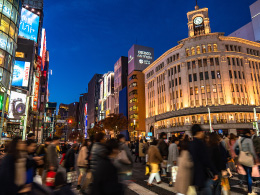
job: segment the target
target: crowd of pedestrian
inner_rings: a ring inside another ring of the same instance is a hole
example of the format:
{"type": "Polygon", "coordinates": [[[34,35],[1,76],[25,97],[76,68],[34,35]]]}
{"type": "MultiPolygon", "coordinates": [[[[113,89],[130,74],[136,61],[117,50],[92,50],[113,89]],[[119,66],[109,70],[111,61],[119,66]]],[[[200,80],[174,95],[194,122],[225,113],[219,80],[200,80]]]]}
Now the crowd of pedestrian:
{"type": "Polygon", "coordinates": [[[118,138],[106,139],[105,134],[101,132],[90,138],[85,140],[81,143],[76,143],[68,144],[67,142],[60,144],[60,137],[47,138],[43,144],[37,145],[34,134],[28,134],[27,140],[23,141],[20,137],[14,137],[10,143],[1,146],[0,165],[0,195],[31,194],[73,194],[72,185],[82,194],[105,195],[123,195],[128,184],[131,183],[134,163],[141,163],[140,166],[146,165],[146,174],[150,174],[147,183],[148,187],[152,187],[155,179],[157,186],[163,181],[167,181],[172,188],[180,194],[201,194],[205,195],[229,193],[230,188],[228,179],[232,178],[234,173],[238,172],[240,185],[246,184],[247,188],[248,194],[254,195],[252,186],[255,178],[260,177],[258,163],[260,156],[260,138],[255,135],[255,131],[246,130],[239,137],[233,134],[225,135],[216,132],[210,133],[204,130],[198,125],[193,125],[191,129],[191,135],[181,134],[177,136],[174,135],[170,137],[165,133],[161,133],[158,139],[152,138],[148,141],[145,139],[137,139],[131,142],[127,141],[125,136],[121,134],[117,135],[118,138]]]}

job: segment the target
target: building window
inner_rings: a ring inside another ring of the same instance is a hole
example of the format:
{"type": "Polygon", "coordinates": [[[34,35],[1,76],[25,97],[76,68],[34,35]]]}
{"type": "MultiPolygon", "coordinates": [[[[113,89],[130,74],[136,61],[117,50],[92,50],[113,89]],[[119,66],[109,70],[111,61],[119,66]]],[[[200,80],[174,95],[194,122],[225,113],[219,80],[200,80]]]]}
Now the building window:
{"type": "Polygon", "coordinates": [[[220,71],[217,71],[217,78],[220,79],[221,79],[221,76],[220,71]]]}
{"type": "Polygon", "coordinates": [[[200,72],[200,80],[204,80],[203,76],[203,72],[200,72]]]}
{"type": "Polygon", "coordinates": [[[189,74],[189,82],[192,82],[192,76],[193,75],[189,74]]]}
{"type": "Polygon", "coordinates": [[[237,83],[236,86],[236,92],[239,92],[239,87],[237,83]]]}
{"type": "Polygon", "coordinates": [[[202,106],[204,106],[205,108],[206,104],[206,99],[202,99],[202,106]]]}
{"type": "Polygon", "coordinates": [[[253,80],[253,76],[251,72],[251,80],[253,80]]]}
{"type": "Polygon", "coordinates": [[[137,79],[137,75],[132,75],[129,79],[130,82],[132,79],[137,79]]]}
{"type": "Polygon", "coordinates": [[[180,72],[181,71],[180,66],[179,64],[178,66],[178,72],[180,72]]]}
{"type": "Polygon", "coordinates": [[[210,66],[214,66],[214,59],[212,58],[210,58],[210,66]]]}
{"type": "Polygon", "coordinates": [[[212,52],[212,48],[211,44],[208,44],[208,52],[212,52]]]}
{"type": "Polygon", "coordinates": [[[134,90],[130,92],[129,95],[129,96],[137,94],[137,90],[134,90]]]}
{"type": "Polygon", "coordinates": [[[190,62],[187,62],[188,71],[191,67],[190,62]]]}
{"type": "Polygon", "coordinates": [[[233,66],[237,65],[235,63],[235,58],[232,58],[232,62],[233,66]]]}
{"type": "Polygon", "coordinates": [[[202,67],[202,60],[200,58],[198,61],[198,66],[201,67],[202,67]]]}
{"type": "Polygon", "coordinates": [[[243,59],[241,57],[240,62],[241,66],[243,66],[243,59]]]}
{"type": "Polygon", "coordinates": [[[137,82],[134,82],[130,84],[129,87],[129,88],[136,87],[137,86],[137,82]]]}
{"type": "Polygon", "coordinates": [[[190,95],[193,95],[193,87],[190,87],[190,95]]]}
{"type": "Polygon", "coordinates": [[[206,71],[205,74],[205,80],[208,80],[209,78],[208,71],[206,71]]]}
{"type": "Polygon", "coordinates": [[[211,75],[212,79],[215,79],[215,71],[211,71],[211,75]]]}
{"type": "Polygon", "coordinates": [[[196,64],[195,61],[192,61],[192,68],[195,69],[196,68],[196,64]]]}
{"type": "Polygon", "coordinates": [[[193,75],[193,80],[196,81],[197,81],[197,74],[195,72],[193,75]]]}
{"type": "Polygon", "coordinates": [[[176,100],[178,97],[178,91],[176,91],[176,100]]]}
{"type": "Polygon", "coordinates": [[[208,105],[212,105],[212,101],[211,98],[208,98],[207,101],[208,101],[208,105]]]}
{"type": "Polygon", "coordinates": [[[219,64],[219,58],[215,58],[215,62],[218,67],[219,64]]]}
{"type": "Polygon", "coordinates": [[[232,73],[230,69],[229,72],[229,77],[232,78],[232,73]]]}
{"type": "Polygon", "coordinates": [[[182,90],[180,90],[180,97],[182,97],[182,90]]]}
{"type": "Polygon", "coordinates": [[[175,86],[178,86],[178,82],[176,77],[175,80],[175,86]]]}
{"type": "Polygon", "coordinates": [[[231,83],[231,91],[234,92],[235,92],[234,87],[233,83],[232,85],[231,83]]]}
{"type": "Polygon", "coordinates": [[[189,49],[186,49],[186,56],[190,56],[189,51],[189,49]]]}
{"type": "Polygon", "coordinates": [[[241,72],[239,70],[238,73],[239,79],[241,79],[241,72]]]}
{"type": "Polygon", "coordinates": [[[213,48],[214,52],[218,51],[217,46],[217,44],[213,44],[213,48]]]}
{"type": "Polygon", "coordinates": [[[251,61],[249,59],[249,68],[251,68],[251,61]]]}
{"type": "Polygon", "coordinates": [[[220,84],[218,84],[218,92],[222,92],[222,85],[220,84]]]}
{"type": "Polygon", "coordinates": [[[198,87],[196,85],[194,91],[195,91],[195,95],[198,95],[198,87]]]}
{"type": "Polygon", "coordinates": [[[217,92],[217,88],[216,84],[213,84],[212,86],[214,94],[215,93],[217,92]]]}
{"type": "Polygon", "coordinates": [[[228,65],[231,65],[230,57],[227,57],[228,65]]]}
{"type": "Polygon", "coordinates": [[[237,74],[235,70],[234,73],[234,78],[237,79],[237,74]]]}
{"type": "Polygon", "coordinates": [[[200,46],[197,46],[197,54],[201,54],[200,46]]]}
{"type": "Polygon", "coordinates": [[[203,66],[206,67],[207,65],[207,59],[203,59],[203,66]]]}
{"type": "Polygon", "coordinates": [[[204,45],[202,45],[202,53],[206,53],[206,46],[204,45]]]}
{"type": "Polygon", "coordinates": [[[236,58],[237,64],[237,66],[240,66],[239,59],[240,58],[236,58]]]}
{"type": "Polygon", "coordinates": [[[193,46],[191,49],[191,55],[195,55],[195,48],[193,46]]]}
{"type": "Polygon", "coordinates": [[[204,94],[205,94],[205,86],[201,86],[201,93],[204,94]]]}
{"type": "Polygon", "coordinates": [[[207,93],[208,93],[212,92],[210,90],[210,85],[206,85],[206,89],[207,93]]]}
{"type": "Polygon", "coordinates": [[[244,72],[242,72],[243,79],[245,79],[244,72]]]}
{"type": "Polygon", "coordinates": [[[181,77],[179,77],[179,85],[181,85],[181,77]]]}
{"type": "Polygon", "coordinates": [[[225,45],[226,51],[229,51],[229,45],[225,45]]]}

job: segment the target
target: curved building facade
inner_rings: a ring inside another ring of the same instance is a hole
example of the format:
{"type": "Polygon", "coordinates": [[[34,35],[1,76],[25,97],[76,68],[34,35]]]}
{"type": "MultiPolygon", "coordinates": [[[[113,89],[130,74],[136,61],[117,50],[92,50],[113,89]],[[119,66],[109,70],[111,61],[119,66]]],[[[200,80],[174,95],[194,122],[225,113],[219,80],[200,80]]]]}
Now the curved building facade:
{"type": "Polygon", "coordinates": [[[207,8],[200,9],[196,6],[195,10],[187,13],[188,21],[189,37],[178,42],[177,46],[169,50],[159,57],[156,61],[143,71],[145,75],[146,120],[146,132],[152,131],[157,134],[161,132],[175,133],[189,131],[192,124],[201,124],[204,129],[210,129],[210,120],[212,125],[212,130],[221,130],[228,132],[236,132],[240,130],[253,128],[253,122],[259,114],[254,115],[253,109],[260,113],[259,104],[260,100],[259,96],[260,88],[260,44],[258,43],[239,38],[229,37],[224,36],[224,33],[212,33],[210,28],[207,8]]]}

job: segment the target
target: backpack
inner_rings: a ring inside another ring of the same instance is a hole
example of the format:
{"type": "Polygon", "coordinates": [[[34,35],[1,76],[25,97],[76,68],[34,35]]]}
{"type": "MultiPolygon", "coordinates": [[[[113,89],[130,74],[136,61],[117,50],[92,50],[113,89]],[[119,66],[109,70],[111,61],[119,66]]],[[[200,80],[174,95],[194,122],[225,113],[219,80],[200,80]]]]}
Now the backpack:
{"type": "MultiPolygon", "coordinates": [[[[238,157],[240,152],[239,144],[238,144],[235,149],[235,153],[238,157]]],[[[245,139],[246,138],[242,138],[241,141],[241,145],[245,139]]]]}

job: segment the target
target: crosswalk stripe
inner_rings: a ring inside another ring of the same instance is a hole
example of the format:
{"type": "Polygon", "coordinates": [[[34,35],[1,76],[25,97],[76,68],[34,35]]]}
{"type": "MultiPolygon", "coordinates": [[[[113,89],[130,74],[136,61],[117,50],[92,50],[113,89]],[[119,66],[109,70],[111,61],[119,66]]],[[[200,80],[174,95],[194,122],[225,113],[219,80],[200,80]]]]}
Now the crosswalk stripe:
{"type": "MultiPolygon", "coordinates": [[[[169,184],[165,183],[166,182],[162,182],[159,184],[155,183],[151,183],[154,185],[164,189],[171,192],[177,193],[174,189],[174,187],[169,187],[169,184]]],[[[145,180],[146,183],[148,180],[145,180]]]]}
{"type": "Polygon", "coordinates": [[[137,193],[137,194],[144,195],[148,195],[146,194],[153,195],[159,195],[147,189],[146,188],[139,185],[135,183],[130,183],[128,186],[129,189],[137,193]]]}

